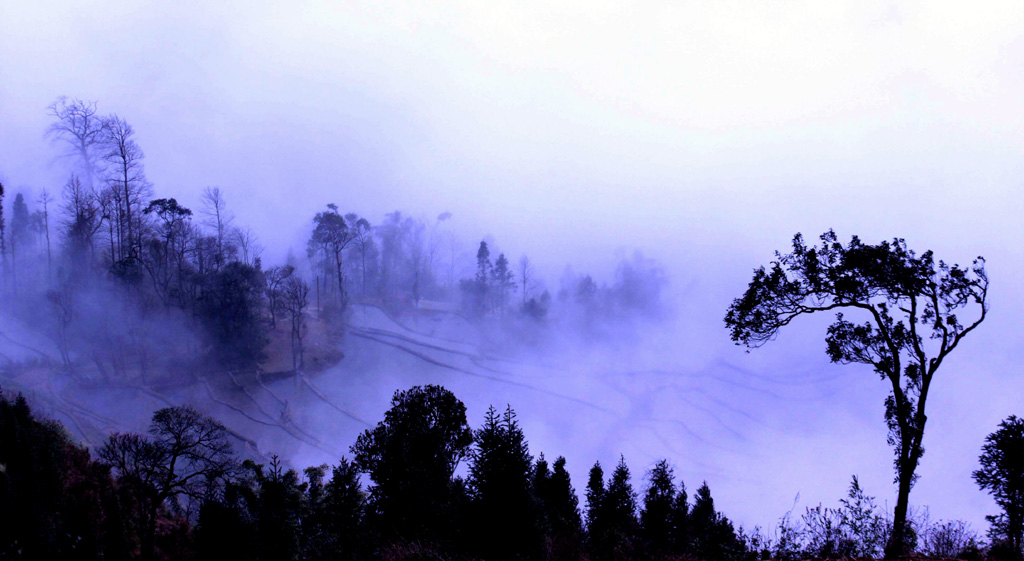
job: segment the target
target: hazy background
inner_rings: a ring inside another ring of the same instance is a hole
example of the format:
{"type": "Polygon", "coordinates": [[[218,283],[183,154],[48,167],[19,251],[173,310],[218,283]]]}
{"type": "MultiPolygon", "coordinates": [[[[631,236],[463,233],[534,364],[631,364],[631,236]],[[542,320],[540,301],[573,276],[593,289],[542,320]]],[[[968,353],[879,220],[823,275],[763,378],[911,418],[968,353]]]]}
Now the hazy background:
{"type": "MultiPolygon", "coordinates": [[[[992,281],[990,319],[946,361],[932,393],[925,454],[911,502],[931,505],[932,518],[964,518],[980,529],[995,506],[970,481],[983,438],[1009,413],[1021,414],[1023,350],[1020,342],[1024,157],[1024,6],[1014,2],[979,5],[921,2],[643,3],[432,3],[238,2],[234,3],[44,2],[1,0],[0,5],[0,179],[11,190],[60,190],[67,172],[43,133],[49,121],[45,108],[60,94],[98,100],[100,113],[117,112],[135,127],[155,193],[194,206],[204,185],[221,186],[241,225],[252,225],[268,248],[264,261],[279,262],[289,247],[302,248],[312,215],[328,201],[376,221],[395,209],[429,217],[450,210],[466,248],[491,235],[509,255],[529,254],[549,286],[555,286],[565,264],[608,278],[616,248],[638,248],[666,265],[678,316],[624,361],[692,377],[698,390],[662,405],[691,420],[688,430],[716,445],[655,449],[656,432],[641,424],[619,435],[597,421],[592,430],[559,435],[560,410],[526,417],[531,447],[559,455],[558,443],[578,442],[579,458],[569,458],[578,490],[590,461],[611,465],[623,451],[637,477],[657,454],[669,456],[694,490],[706,476],[722,511],[742,524],[771,525],[800,491],[802,505],[836,501],[855,472],[870,492],[893,503],[891,462],[882,415],[885,386],[864,368],[829,366],[824,353],[824,316],[799,323],[766,348],[747,354],[732,346],[720,321],[731,299],[742,292],[753,270],[800,231],[812,239],[829,227],[873,241],[900,235],[912,247],[961,264],[982,253],[992,281]],[[762,392],[709,391],[729,371],[757,381],[762,392]]],[[[574,357],[574,374],[564,377],[565,392],[610,400],[608,389],[590,382],[584,370],[608,364],[590,355],[574,357]]],[[[477,425],[488,402],[508,401],[524,411],[535,395],[501,389],[467,395],[472,424],[477,425]]],[[[625,377],[614,408],[644,409],[646,391],[625,377]]]]}

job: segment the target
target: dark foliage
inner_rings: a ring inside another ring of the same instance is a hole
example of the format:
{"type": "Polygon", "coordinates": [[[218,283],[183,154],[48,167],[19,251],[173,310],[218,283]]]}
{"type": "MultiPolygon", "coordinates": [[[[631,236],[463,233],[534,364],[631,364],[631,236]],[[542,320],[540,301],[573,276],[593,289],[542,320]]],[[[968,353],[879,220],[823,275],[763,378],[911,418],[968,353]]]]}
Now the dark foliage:
{"type": "Polygon", "coordinates": [[[680,481],[678,490],[675,495],[670,513],[669,528],[671,532],[669,541],[672,552],[678,555],[682,555],[689,552],[691,543],[690,528],[690,508],[687,491],[684,482],[680,481]]]}
{"type": "Polygon", "coordinates": [[[582,553],[583,535],[578,500],[567,471],[565,458],[560,456],[555,460],[553,470],[549,470],[547,462],[541,454],[534,467],[533,484],[538,510],[538,523],[544,535],[544,553],[543,558],[567,560],[578,559],[582,553]]]}
{"type": "Polygon", "coordinates": [[[673,471],[666,460],[660,460],[648,474],[649,483],[644,496],[640,519],[643,540],[647,553],[654,557],[661,557],[672,550],[674,513],[676,494],[673,471]]]}
{"type": "Polygon", "coordinates": [[[75,444],[58,422],[35,419],[22,395],[14,399],[0,391],[0,558],[25,559],[125,559],[131,547],[122,531],[123,522],[113,482],[106,468],[91,461],[87,450],[75,444]]]}
{"type": "MultiPolygon", "coordinates": [[[[524,434],[510,406],[500,415],[492,407],[476,432],[467,428],[463,403],[441,386],[424,386],[396,393],[382,423],[362,434],[352,448],[356,460],[310,467],[298,473],[273,455],[267,463],[234,460],[222,425],[188,408],[168,408],[156,412],[148,435],[114,434],[98,452],[103,462],[92,462],[87,451],[73,444],[58,423],[33,420],[26,401],[0,396],[0,510],[6,517],[0,531],[3,556],[28,559],[236,559],[240,561],[412,559],[491,560],[671,560],[678,559],[748,561],[773,546],[757,533],[752,537],[741,533],[716,508],[707,484],[701,486],[690,509],[685,486],[676,484],[666,459],[651,468],[641,507],[623,458],[606,481],[599,463],[592,468],[587,488],[586,534],[564,457],[549,464],[542,454],[534,462],[524,434]],[[468,480],[454,476],[459,461],[471,457],[468,480]],[[361,472],[369,475],[374,484],[366,494],[360,481],[361,472]]],[[[880,533],[881,520],[855,481],[842,509],[808,509],[835,523],[836,532],[822,530],[806,515],[795,552],[828,555],[870,554],[878,549],[844,546],[855,532],[880,533]]],[[[981,555],[977,540],[964,524],[945,523],[922,530],[929,551],[981,555]]]]}
{"type": "Polygon", "coordinates": [[[157,532],[162,510],[166,509],[175,514],[188,517],[202,502],[217,497],[235,470],[235,463],[225,429],[221,424],[186,406],[160,409],[154,413],[148,437],[131,433],[114,433],[98,451],[101,461],[113,470],[125,496],[129,498],[139,536],[142,560],[155,559],[157,532]]]}
{"type": "Polygon", "coordinates": [[[637,518],[637,497],[630,481],[630,471],[621,457],[606,486],[599,480],[603,474],[597,463],[591,471],[588,487],[588,545],[592,559],[632,559],[638,551],[639,524],[637,518]]]}
{"type": "Polygon", "coordinates": [[[467,424],[465,406],[449,391],[439,386],[429,385],[395,393],[384,419],[375,428],[366,430],[351,448],[356,467],[369,475],[374,484],[370,489],[370,512],[375,527],[386,539],[449,542],[452,538],[460,487],[453,478],[457,465],[469,455],[473,436],[467,424]]]}
{"type": "Polygon", "coordinates": [[[1024,536],[1024,420],[1012,415],[1000,423],[998,430],[987,436],[979,461],[982,466],[972,474],[981,489],[988,491],[1002,510],[1001,514],[987,517],[992,525],[991,536],[1000,546],[1006,556],[1019,559],[1022,555],[1022,536],[1024,536]]]}
{"type": "Polygon", "coordinates": [[[697,490],[689,519],[692,553],[699,559],[733,560],[742,559],[747,550],[738,537],[731,521],[715,509],[714,502],[709,488],[706,482],[697,490]]]}
{"type": "Polygon", "coordinates": [[[895,454],[894,466],[899,487],[894,516],[894,529],[886,552],[892,556],[909,552],[907,517],[910,490],[924,449],[922,445],[926,417],[925,405],[933,376],[947,355],[985,319],[989,307],[986,302],[988,281],[981,256],[966,268],[935,261],[931,250],[918,256],[901,238],[871,246],[854,237],[845,247],[831,230],[821,236],[821,246],[807,246],[800,234],[795,235],[791,254],[777,254],[769,269],[758,268],[744,295],[734,300],[724,319],[734,342],[756,348],[775,338],[780,330],[801,315],[837,310],[836,321],[827,329],[827,353],[833,362],[868,364],[891,387],[886,403],[886,420],[895,454]],[[976,306],[977,314],[969,323],[961,323],[960,309],[976,306]],[[844,317],[843,311],[859,312],[869,320],[864,323],[853,323],[844,317]]]}
{"type": "Polygon", "coordinates": [[[209,334],[212,355],[222,367],[233,369],[252,369],[265,359],[264,349],[267,343],[266,328],[262,318],[262,294],[265,286],[262,273],[258,268],[233,261],[211,275],[200,301],[199,313],[209,334]]]}
{"type": "Polygon", "coordinates": [[[315,226],[307,245],[307,255],[318,264],[318,270],[324,275],[325,285],[331,287],[330,293],[333,297],[333,303],[338,312],[343,312],[348,304],[348,296],[345,288],[344,271],[344,256],[346,247],[356,239],[355,232],[341,215],[336,204],[327,204],[329,210],[315,214],[314,221],[315,226]]]}
{"type": "Polygon", "coordinates": [[[536,558],[542,545],[533,480],[535,476],[527,442],[513,410],[509,406],[500,417],[494,407],[489,407],[483,425],[474,432],[475,445],[472,456],[469,483],[472,495],[471,535],[478,544],[475,549],[484,557],[490,559],[523,559],[536,558]]]}

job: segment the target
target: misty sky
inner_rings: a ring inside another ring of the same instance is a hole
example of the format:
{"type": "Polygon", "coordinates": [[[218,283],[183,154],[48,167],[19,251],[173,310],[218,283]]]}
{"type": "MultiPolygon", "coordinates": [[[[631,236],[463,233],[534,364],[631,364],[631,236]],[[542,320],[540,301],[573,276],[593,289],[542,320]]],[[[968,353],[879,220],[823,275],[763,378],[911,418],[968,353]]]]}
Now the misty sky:
{"type": "MultiPolygon", "coordinates": [[[[742,292],[752,272],[800,231],[812,239],[828,228],[873,242],[896,236],[947,261],[963,263],[984,254],[991,279],[991,318],[944,363],[932,395],[920,479],[910,501],[931,506],[933,518],[964,518],[980,530],[994,506],[969,480],[983,439],[1009,413],[1024,414],[1021,335],[1024,227],[1024,6],[1014,1],[973,6],[941,2],[702,2],[698,3],[494,2],[384,4],[375,2],[64,2],[0,0],[0,180],[12,190],[60,189],[68,170],[46,138],[46,106],[61,94],[98,101],[101,113],[116,112],[135,127],[155,193],[195,205],[204,186],[221,186],[241,225],[252,225],[268,248],[267,260],[281,261],[288,247],[301,248],[313,214],[328,201],[377,221],[396,208],[428,218],[449,210],[467,248],[489,235],[510,255],[529,254],[552,287],[566,264],[608,278],[618,248],[637,248],[666,265],[678,319],[654,336],[642,359],[671,371],[712,372],[726,364],[785,385],[819,375],[830,380],[825,391],[777,392],[774,397],[739,397],[735,406],[757,422],[737,422],[740,444],[758,452],[745,479],[726,456],[675,461],[728,473],[711,484],[721,508],[740,522],[771,524],[800,491],[803,504],[837,500],[854,472],[875,496],[895,501],[882,415],[885,386],[868,370],[827,365],[823,340],[827,317],[801,322],[768,347],[747,355],[731,345],[721,319],[731,299],[742,292]]],[[[618,453],[609,446],[602,463],[613,463],[618,453]]]]}

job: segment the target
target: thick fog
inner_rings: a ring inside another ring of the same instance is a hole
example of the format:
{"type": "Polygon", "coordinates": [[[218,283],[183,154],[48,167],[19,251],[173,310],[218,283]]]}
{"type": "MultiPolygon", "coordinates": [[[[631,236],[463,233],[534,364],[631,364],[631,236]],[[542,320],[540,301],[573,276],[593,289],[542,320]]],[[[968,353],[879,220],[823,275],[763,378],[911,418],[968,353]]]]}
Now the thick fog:
{"type": "MultiPolygon", "coordinates": [[[[964,519],[983,531],[996,506],[970,479],[984,438],[1007,415],[1022,413],[1021,343],[1024,185],[1024,7],[1008,2],[975,9],[939,3],[846,2],[715,3],[628,7],[623,3],[480,3],[396,5],[320,2],[285,3],[5,2],[0,5],[0,183],[34,202],[43,188],[58,194],[70,167],[45,131],[51,122],[46,107],[61,95],[97,101],[100,113],[117,113],[134,126],[154,193],[198,208],[204,187],[219,186],[240,225],[250,226],[265,247],[264,265],[283,264],[290,250],[303,257],[314,214],[332,202],[377,224],[396,209],[431,223],[443,212],[459,248],[458,278],[470,276],[481,238],[514,262],[528,254],[544,287],[555,295],[568,269],[610,287],[619,262],[639,250],[665,270],[659,318],[611,326],[598,344],[567,335],[535,348],[514,343],[482,362],[424,351],[433,363],[373,339],[369,328],[402,331],[382,318],[356,318],[370,339],[347,334],[344,359],[314,382],[335,404],[311,402],[292,414],[317,438],[278,434],[272,442],[298,466],[335,460],[367,425],[382,418],[392,391],[421,383],[442,383],[466,402],[475,427],[489,404],[517,409],[534,454],[565,455],[578,492],[593,461],[610,467],[622,453],[638,476],[664,456],[692,490],[707,480],[722,511],[742,525],[770,527],[800,497],[797,509],[842,497],[853,473],[880,502],[896,502],[882,406],[888,388],[867,367],[830,365],[823,340],[830,317],[801,318],[766,347],[748,353],[732,344],[721,318],[758,268],[801,232],[811,241],[828,229],[872,243],[897,237],[952,264],[985,256],[991,282],[991,316],[944,362],[932,391],[924,455],[910,502],[930,508],[932,518],[964,519]]],[[[0,330],[13,337],[18,325],[7,318],[0,330]]]]}

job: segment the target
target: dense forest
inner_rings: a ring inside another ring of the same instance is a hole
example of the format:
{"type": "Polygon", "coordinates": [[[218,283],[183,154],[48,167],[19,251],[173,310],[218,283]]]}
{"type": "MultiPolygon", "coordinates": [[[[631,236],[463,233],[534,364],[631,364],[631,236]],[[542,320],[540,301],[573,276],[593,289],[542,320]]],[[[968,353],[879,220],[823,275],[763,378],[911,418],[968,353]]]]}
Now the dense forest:
{"type": "MultiPolygon", "coordinates": [[[[23,396],[0,395],[0,506],[7,517],[0,534],[5,559],[217,559],[274,560],[299,559],[699,559],[730,560],[879,557],[892,529],[891,521],[853,477],[848,494],[835,509],[818,505],[796,518],[788,512],[770,535],[757,528],[747,532],[717,510],[706,481],[691,495],[665,459],[646,472],[639,490],[624,457],[608,472],[597,462],[590,470],[581,505],[562,456],[550,463],[543,453],[533,456],[513,408],[489,409],[476,429],[470,427],[463,402],[441,386],[419,386],[395,393],[384,419],[361,435],[337,465],[311,466],[298,473],[275,456],[266,464],[237,459],[223,425],[185,406],[154,412],[149,434],[115,433],[94,454],[74,442],[59,423],[34,417],[23,396]],[[360,474],[372,481],[366,489],[360,474]]],[[[925,555],[966,559],[1013,559],[1019,544],[1005,516],[997,518],[990,549],[964,522],[929,521],[925,512],[911,518],[916,550],[925,555]]],[[[998,436],[1021,440],[1024,423],[1011,419],[998,436]]]]}
{"type": "MultiPolygon", "coordinates": [[[[556,285],[545,285],[527,256],[512,259],[489,238],[462,248],[446,212],[429,221],[396,211],[376,220],[330,202],[309,217],[305,247],[270,265],[253,228],[238,225],[228,203],[235,194],[211,186],[202,190],[199,207],[191,210],[146,180],[143,151],[126,119],[101,113],[96,102],[61,97],[50,108],[49,136],[69,173],[63,187],[22,192],[0,184],[0,300],[4,313],[47,335],[59,349],[60,363],[6,361],[0,386],[0,558],[23,559],[781,559],[895,556],[912,552],[939,557],[1020,559],[1024,514],[1024,423],[1011,416],[986,441],[974,480],[1000,505],[985,539],[963,521],[935,520],[906,502],[921,453],[928,382],[940,362],[977,323],[961,325],[952,310],[977,302],[986,313],[984,260],[965,270],[939,262],[933,307],[907,312],[931,322],[943,344],[937,362],[914,345],[920,336],[896,329],[897,343],[840,317],[827,336],[832,362],[872,364],[894,387],[886,412],[901,493],[895,514],[880,506],[854,476],[839,505],[786,513],[773,529],[739,527],[717,509],[707,482],[691,493],[666,458],[635,477],[623,456],[615,466],[592,465],[586,484],[571,481],[565,458],[532,451],[511,403],[495,404],[481,420],[468,419],[465,405],[445,387],[427,384],[395,392],[384,419],[363,432],[336,463],[303,468],[254,449],[251,442],[197,409],[179,405],[155,411],[147,433],[117,432],[97,437],[77,428],[86,446],[21,393],[19,375],[39,367],[83,387],[117,387],[149,392],[197,384],[209,387],[248,376],[259,381],[303,376],[341,362],[348,317],[358,305],[396,313],[443,311],[458,315],[490,339],[537,350],[559,336],[590,345],[619,345],[633,322],[658,322],[672,313],[661,293],[668,280],[659,264],[638,252],[621,259],[608,283],[568,269],[556,285]],[[897,356],[908,349],[918,360],[901,366],[897,356]]],[[[731,307],[725,320],[735,341],[754,347],[768,341],[796,315],[865,305],[856,298],[878,295],[863,279],[881,278],[904,293],[927,291],[927,283],[899,281],[936,270],[931,254],[916,255],[899,242],[868,247],[855,239],[845,248],[830,231],[817,249],[796,238],[793,252],[756,274],[748,292],[731,307]]],[[[897,324],[884,310],[880,331],[897,324]]]]}

